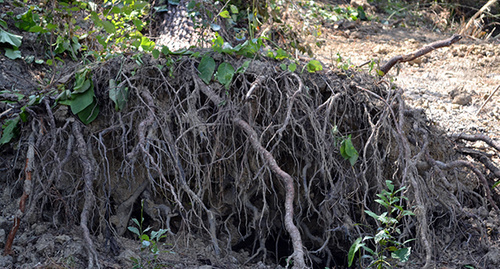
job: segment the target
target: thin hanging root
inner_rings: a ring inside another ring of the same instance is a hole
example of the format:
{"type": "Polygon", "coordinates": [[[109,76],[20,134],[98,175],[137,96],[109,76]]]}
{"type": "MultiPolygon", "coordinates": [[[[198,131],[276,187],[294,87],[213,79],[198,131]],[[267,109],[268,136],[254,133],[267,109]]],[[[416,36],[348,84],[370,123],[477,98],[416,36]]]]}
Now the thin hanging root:
{"type": "MultiPolygon", "coordinates": [[[[294,262],[293,268],[306,268],[304,257],[304,253],[302,241],[300,233],[297,227],[293,222],[293,215],[294,211],[293,204],[295,193],[293,182],[293,178],[287,173],[281,169],[270,152],[264,148],[258,139],[258,135],[252,127],[248,123],[237,116],[235,116],[232,120],[234,124],[240,127],[247,135],[253,147],[265,160],[275,175],[282,179],[285,185],[286,190],[285,205],[285,227],[291,238],[294,251],[291,257],[294,262]]],[[[224,101],[208,87],[204,85],[196,75],[192,75],[196,85],[210,100],[216,104],[220,104],[224,101]]]]}
{"type": "Polygon", "coordinates": [[[12,244],[20,224],[21,219],[25,212],[26,200],[31,195],[32,191],[32,175],[34,164],[34,146],[35,142],[34,133],[32,132],[29,137],[29,143],[26,160],[25,169],[25,177],[23,194],[20,199],[19,205],[19,209],[16,213],[14,220],[14,224],[7,238],[6,243],[4,249],[4,255],[12,255],[12,244]]]}
{"type": "Polygon", "coordinates": [[[92,208],[94,204],[94,194],[92,193],[93,183],[96,171],[93,167],[91,159],[91,155],[88,151],[88,147],[82,135],[80,125],[81,123],[75,120],[73,123],[73,133],[75,136],[77,144],[77,153],[83,167],[83,174],[85,198],[84,205],[80,217],[80,226],[83,231],[83,236],[86,243],[86,247],[88,251],[88,268],[94,268],[94,260],[96,268],[100,268],[97,253],[93,245],[92,239],[90,237],[90,233],[87,225],[89,216],[89,212],[92,208]]]}

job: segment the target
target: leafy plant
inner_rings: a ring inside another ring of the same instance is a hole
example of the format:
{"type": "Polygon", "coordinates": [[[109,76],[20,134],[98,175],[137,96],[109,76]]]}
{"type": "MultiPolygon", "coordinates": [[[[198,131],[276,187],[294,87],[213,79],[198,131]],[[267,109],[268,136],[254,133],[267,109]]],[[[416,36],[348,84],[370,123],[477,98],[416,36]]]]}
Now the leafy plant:
{"type": "Polygon", "coordinates": [[[352,144],[351,135],[348,135],[348,137],[343,139],[341,143],[340,150],[341,156],[345,159],[350,161],[351,166],[355,166],[354,165],[357,160],[359,156],[359,154],[352,144]]]}
{"type": "Polygon", "coordinates": [[[21,54],[18,48],[21,46],[22,42],[22,36],[16,35],[6,31],[4,28],[7,29],[7,24],[4,20],[0,19],[0,44],[7,44],[13,47],[11,48],[5,48],[5,56],[9,58],[15,60],[13,59],[21,58],[21,54]]]}
{"type": "Polygon", "coordinates": [[[79,119],[85,124],[87,124],[95,120],[99,113],[99,107],[97,103],[97,99],[95,96],[94,89],[91,72],[89,68],[86,68],[79,72],[75,76],[75,80],[73,88],[73,91],[65,90],[64,89],[57,99],[60,104],[71,106],[70,107],[73,114],[78,115],[79,119]]]}
{"type": "Polygon", "coordinates": [[[360,258],[369,259],[370,263],[366,268],[374,267],[379,268],[392,268],[391,261],[396,260],[403,263],[409,260],[411,252],[411,247],[405,247],[406,244],[414,239],[408,240],[402,243],[396,240],[396,234],[401,234],[400,223],[403,217],[415,215],[411,210],[404,209],[399,203],[403,200],[408,200],[407,197],[400,194],[405,188],[404,186],[396,190],[391,180],[386,180],[387,189],[383,190],[376,196],[380,198],[374,200],[385,208],[385,212],[378,214],[366,209],[364,212],[373,218],[382,225],[378,227],[376,235],[357,238],[350,248],[348,255],[348,267],[352,266],[355,256],[361,249],[367,253],[360,258]],[[367,245],[366,241],[373,241],[375,246],[374,250],[367,245]],[[388,252],[391,256],[386,256],[388,252]]]}
{"type": "Polygon", "coordinates": [[[141,243],[141,251],[147,250],[148,254],[152,254],[152,258],[140,259],[140,260],[132,257],[131,259],[134,263],[134,268],[143,268],[146,264],[150,268],[162,268],[165,267],[156,262],[159,256],[160,252],[158,245],[161,239],[166,237],[165,233],[169,231],[166,229],[161,229],[157,231],[151,231],[150,236],[145,233],[152,229],[149,227],[145,229],[143,228],[144,220],[143,214],[144,206],[144,200],[141,200],[140,220],[133,218],[132,220],[137,227],[131,226],[128,227],[128,230],[137,235],[141,243]]]}

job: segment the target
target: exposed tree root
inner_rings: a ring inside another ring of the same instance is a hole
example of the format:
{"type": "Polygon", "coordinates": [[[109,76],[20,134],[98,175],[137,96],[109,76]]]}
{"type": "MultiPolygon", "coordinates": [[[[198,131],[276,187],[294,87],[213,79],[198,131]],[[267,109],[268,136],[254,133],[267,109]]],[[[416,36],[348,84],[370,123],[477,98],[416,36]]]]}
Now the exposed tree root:
{"type": "MultiPolygon", "coordinates": [[[[293,258],[293,268],[306,268],[304,257],[304,253],[302,241],[300,233],[297,227],[294,223],[293,212],[294,214],[294,201],[295,197],[294,181],[291,176],[280,168],[275,159],[269,151],[264,148],[258,138],[259,136],[250,125],[239,117],[235,116],[232,120],[233,122],[247,133],[249,140],[258,153],[262,155],[273,172],[284,181],[286,191],[285,200],[285,226],[292,239],[294,254],[289,258],[293,258]]],[[[208,87],[203,84],[197,75],[193,75],[193,79],[201,90],[204,93],[216,104],[220,104],[223,100],[208,87]]],[[[289,119],[290,113],[288,113],[284,125],[278,131],[286,128],[286,123],[289,119]]],[[[290,105],[288,112],[290,112],[291,108],[290,105]]],[[[300,86],[297,92],[301,90],[300,86]]]]}
{"type": "MultiPolygon", "coordinates": [[[[466,161],[453,149],[453,145],[420,111],[405,107],[401,91],[386,81],[377,81],[366,75],[352,72],[300,74],[278,71],[273,63],[254,60],[244,74],[237,73],[228,89],[215,82],[206,86],[195,72],[199,60],[195,57],[178,57],[174,64],[163,59],[158,62],[143,55],[141,67],[131,59],[115,59],[93,69],[95,89],[101,112],[97,120],[85,128],[63,109],[56,107],[54,113],[48,100],[41,109],[35,108],[27,112],[36,117],[45,135],[35,133],[34,146],[41,157],[34,163],[32,200],[24,217],[28,224],[43,218],[57,227],[79,223],[88,253],[88,267],[98,266],[99,235],[111,242],[114,236],[133,237],[127,229],[139,210],[143,210],[146,222],[156,228],[164,227],[160,219],[167,219],[168,234],[189,244],[192,236],[204,239],[212,248],[214,262],[242,250],[248,252],[247,263],[262,261],[286,266],[286,260],[293,259],[293,267],[344,267],[349,247],[356,238],[376,234],[377,223],[365,214],[366,209],[381,214],[384,209],[374,201],[377,193],[384,189],[386,180],[392,180],[397,187],[406,186],[401,206],[415,211],[416,217],[405,216],[399,225],[398,241],[402,242],[412,239],[412,254],[419,258],[416,266],[430,268],[443,248],[434,240],[444,226],[454,234],[456,243],[471,240],[460,231],[468,220],[459,218],[468,214],[468,209],[480,207],[493,211],[498,210],[497,197],[490,189],[492,175],[498,175],[495,163],[482,160],[475,162],[466,161]],[[130,89],[130,97],[123,111],[115,111],[107,89],[109,78],[117,78],[130,89]],[[340,155],[340,144],[350,135],[359,159],[352,165],[340,155]],[[491,174],[483,175],[481,163],[490,169],[491,174]],[[140,198],[149,201],[140,208],[140,198]]],[[[497,142],[486,137],[458,135],[456,140],[482,140],[498,151],[497,142]]],[[[236,68],[246,60],[220,56],[215,62],[229,62],[236,68]]],[[[369,263],[363,259],[357,262],[361,268],[369,263]]],[[[31,132],[22,132],[21,139],[29,137],[31,132]]],[[[453,247],[446,247],[446,253],[453,253],[453,247]]]]}

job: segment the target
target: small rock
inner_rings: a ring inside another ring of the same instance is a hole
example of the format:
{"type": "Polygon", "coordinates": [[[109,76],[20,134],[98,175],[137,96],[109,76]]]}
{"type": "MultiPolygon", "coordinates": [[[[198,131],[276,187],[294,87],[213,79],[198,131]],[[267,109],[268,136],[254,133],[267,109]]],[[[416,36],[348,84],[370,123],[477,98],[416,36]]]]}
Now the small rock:
{"type": "Polygon", "coordinates": [[[56,243],[63,244],[70,240],[71,238],[67,235],[58,235],[60,236],[56,236],[54,240],[55,240],[56,243]]]}
{"type": "Polygon", "coordinates": [[[52,254],[52,253],[54,249],[54,236],[51,234],[43,234],[37,241],[35,245],[37,252],[42,252],[46,254],[52,254]]]}
{"type": "Polygon", "coordinates": [[[472,98],[470,94],[465,93],[461,93],[454,97],[452,101],[452,104],[463,105],[461,106],[468,105],[472,102],[472,98]]]}
{"type": "Polygon", "coordinates": [[[377,54],[387,54],[388,52],[387,48],[385,46],[381,45],[378,45],[373,48],[373,52],[377,54]]]}
{"type": "Polygon", "coordinates": [[[40,224],[33,224],[32,227],[33,232],[34,230],[35,235],[40,235],[45,234],[48,229],[48,225],[42,223],[40,224]]]}

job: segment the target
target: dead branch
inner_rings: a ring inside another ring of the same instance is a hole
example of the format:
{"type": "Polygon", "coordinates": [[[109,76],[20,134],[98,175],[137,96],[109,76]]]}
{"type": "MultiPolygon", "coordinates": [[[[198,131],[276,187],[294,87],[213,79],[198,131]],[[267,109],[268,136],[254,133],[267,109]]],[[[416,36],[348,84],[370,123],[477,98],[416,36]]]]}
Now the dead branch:
{"type": "Polygon", "coordinates": [[[484,6],[471,17],[466,25],[460,32],[461,35],[466,35],[470,34],[469,29],[476,19],[486,10],[493,4],[498,1],[496,0],[489,0],[484,6]]]}
{"type": "Polygon", "coordinates": [[[492,92],[481,106],[476,113],[476,117],[479,114],[484,107],[496,93],[500,88],[500,86],[499,84],[493,92],[492,92]]]}
{"type": "Polygon", "coordinates": [[[450,46],[455,43],[462,39],[462,36],[455,34],[453,36],[447,39],[434,42],[425,46],[418,50],[405,55],[400,55],[392,57],[391,59],[380,68],[383,76],[388,73],[393,66],[398,63],[403,62],[407,62],[411,61],[428,53],[438,48],[450,46]]]}

